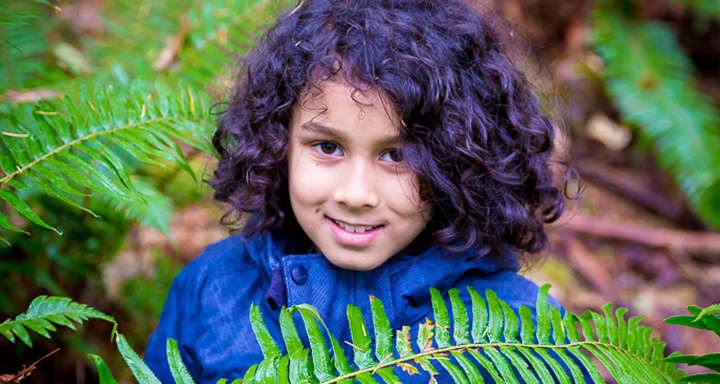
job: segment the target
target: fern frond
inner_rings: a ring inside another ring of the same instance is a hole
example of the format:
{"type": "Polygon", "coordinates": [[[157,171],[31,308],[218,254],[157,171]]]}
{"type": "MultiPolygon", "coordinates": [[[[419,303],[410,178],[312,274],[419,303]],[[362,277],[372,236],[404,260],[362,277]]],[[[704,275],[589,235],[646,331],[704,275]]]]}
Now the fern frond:
{"type": "MultiPolygon", "coordinates": [[[[663,360],[671,364],[686,364],[690,366],[700,366],[715,372],[704,373],[681,377],[680,382],[689,382],[720,383],[720,353],[713,353],[699,356],[691,355],[685,355],[678,353],[674,353],[663,360]]],[[[688,306],[688,310],[693,316],[674,316],[663,320],[669,324],[679,325],[712,331],[720,337],[720,316],[715,314],[720,312],[720,304],[715,304],[705,308],[701,308],[694,306],[688,306]]]]}
{"type": "MultiPolygon", "coordinates": [[[[2,134],[0,145],[0,169],[5,175],[0,182],[16,189],[15,193],[0,188],[0,197],[21,215],[41,226],[51,228],[15,195],[27,186],[23,181],[32,181],[32,186],[77,207],[82,205],[74,201],[74,196],[83,196],[82,187],[128,201],[132,204],[148,204],[142,193],[134,184],[122,155],[164,167],[165,163],[155,159],[162,158],[195,175],[175,140],[180,140],[208,153],[215,153],[209,139],[214,128],[207,113],[209,107],[207,98],[185,87],[172,88],[158,82],[152,88],[137,82],[127,91],[118,92],[111,86],[104,88],[98,85],[92,93],[82,91],[74,97],[68,97],[63,103],[50,101],[31,105],[18,105],[11,115],[0,116],[0,130],[2,134]]],[[[10,230],[19,231],[3,216],[0,225],[10,230]]]]}
{"type": "MultiPolygon", "coordinates": [[[[249,384],[266,383],[288,384],[317,382],[322,384],[355,382],[377,384],[376,374],[385,383],[401,383],[393,371],[397,367],[412,373],[418,373],[417,364],[433,376],[439,374],[431,362],[439,362],[455,383],[484,383],[481,370],[485,370],[496,383],[519,383],[520,378],[527,383],[586,383],[582,368],[586,370],[593,383],[605,383],[589,356],[594,356],[613,376],[618,383],[641,383],[720,382],[720,373],[706,373],[684,377],[684,372],[675,369],[676,363],[704,366],[717,372],[720,367],[720,354],[688,356],[675,353],[666,358],[662,357],[665,343],[651,337],[652,329],[639,325],[641,318],[635,317],[625,320],[626,309],[622,308],[613,311],[612,303],[603,307],[603,315],[589,310],[581,317],[567,311],[562,318],[560,311],[547,303],[549,284],[539,289],[536,307],[537,328],[532,320],[532,310],[526,306],[520,306],[519,315],[492,291],[487,289],[484,298],[469,286],[471,312],[457,289],[447,292],[451,302],[453,327],[447,324],[450,319],[445,300],[437,289],[431,288],[435,321],[428,320],[418,328],[418,354],[411,349],[410,327],[405,326],[396,332],[396,357],[390,350],[393,346],[387,335],[391,330],[381,302],[376,298],[370,297],[376,340],[370,338],[359,307],[348,305],[348,314],[355,364],[351,365],[315,308],[305,304],[281,309],[279,321],[288,354],[282,355],[264,323],[258,306],[251,306],[251,325],[265,357],[263,361],[250,367],[242,378],[232,382],[249,384]],[[300,313],[310,341],[310,349],[304,348],[292,319],[293,312],[300,313]],[[320,326],[324,326],[331,340],[334,355],[331,360],[320,326]],[[453,342],[448,342],[448,334],[454,334],[453,342]],[[373,345],[377,361],[372,358],[373,345]]],[[[132,349],[122,335],[114,331],[118,348],[140,384],[160,383],[154,374],[132,349]]],[[[183,362],[175,340],[167,339],[168,362],[176,383],[194,384],[183,362]]],[[[102,384],[115,384],[114,379],[100,357],[89,355],[96,361],[102,384]]],[[[711,321],[717,320],[715,305],[705,309],[690,306],[690,311],[699,321],[709,316],[711,321]]],[[[225,378],[217,383],[228,383],[225,378]]]]}
{"type": "Polygon", "coordinates": [[[74,330],[75,326],[73,321],[80,323],[91,318],[102,319],[117,325],[113,318],[85,305],[73,302],[69,298],[50,296],[39,296],[32,301],[26,313],[18,315],[14,320],[8,319],[0,325],[0,333],[14,343],[16,335],[28,346],[32,347],[32,342],[28,330],[35,332],[50,339],[50,332],[56,331],[54,324],[66,326],[74,330]]]}
{"type": "Polygon", "coordinates": [[[432,376],[439,374],[434,364],[440,364],[455,383],[482,383],[483,371],[497,382],[558,383],[585,383],[587,378],[597,383],[605,382],[590,357],[595,357],[619,383],[677,383],[684,373],[675,369],[674,362],[664,358],[664,343],[651,336],[653,330],[640,324],[640,318],[625,319],[626,309],[613,310],[611,303],[605,306],[602,314],[590,311],[580,317],[567,311],[563,317],[558,309],[547,304],[549,284],[539,290],[536,308],[536,322],[532,321],[532,309],[522,305],[518,313],[491,290],[486,290],[484,298],[468,286],[469,299],[462,297],[459,290],[448,291],[451,312],[440,290],[431,289],[434,318],[418,325],[415,341],[419,351],[412,350],[412,338],[407,327],[397,330],[394,344],[397,354],[392,354],[393,342],[387,335],[392,332],[379,300],[371,297],[375,335],[375,343],[367,331],[360,308],[350,305],[347,313],[352,339],[352,365],[314,307],[304,304],[282,310],[279,319],[288,354],[282,356],[263,322],[257,307],[251,310],[251,320],[256,337],[263,347],[265,359],[248,370],[244,377],[244,384],[261,383],[265,380],[280,383],[316,382],[325,383],[378,383],[378,377],[386,383],[399,383],[394,371],[398,367],[409,372],[418,373],[418,365],[432,376]],[[304,348],[290,317],[293,312],[300,312],[311,348],[304,348]],[[319,326],[325,327],[332,343],[329,348],[319,326]]]}
{"type": "Polygon", "coordinates": [[[680,188],[685,192],[696,212],[712,227],[720,229],[720,215],[716,214],[720,202],[720,146],[720,114],[707,96],[701,93],[693,86],[692,67],[688,58],[680,49],[670,28],[664,24],[633,21],[621,11],[621,5],[612,0],[601,0],[596,2],[592,18],[593,25],[592,42],[604,61],[607,90],[612,97],[624,120],[639,127],[642,135],[653,143],[659,164],[673,175],[680,188]]]}

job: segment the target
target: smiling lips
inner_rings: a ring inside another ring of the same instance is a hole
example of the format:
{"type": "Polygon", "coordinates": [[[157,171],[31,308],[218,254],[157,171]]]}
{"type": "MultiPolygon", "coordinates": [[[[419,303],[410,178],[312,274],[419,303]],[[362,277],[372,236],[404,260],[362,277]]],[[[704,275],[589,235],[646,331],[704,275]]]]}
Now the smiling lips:
{"type": "Polygon", "coordinates": [[[384,227],[382,225],[372,226],[354,226],[345,224],[341,222],[338,222],[326,216],[327,221],[331,227],[336,238],[340,242],[347,245],[359,246],[363,246],[368,244],[381,232],[384,227]]]}

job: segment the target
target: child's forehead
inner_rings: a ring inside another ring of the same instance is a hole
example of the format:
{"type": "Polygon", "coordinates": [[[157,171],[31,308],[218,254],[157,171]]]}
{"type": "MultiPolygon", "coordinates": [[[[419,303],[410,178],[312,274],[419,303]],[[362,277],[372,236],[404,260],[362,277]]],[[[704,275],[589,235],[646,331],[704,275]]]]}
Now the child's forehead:
{"type": "Polygon", "coordinates": [[[323,92],[300,109],[294,110],[290,131],[300,135],[322,136],[336,139],[342,141],[352,138],[373,146],[380,146],[397,145],[400,134],[399,120],[389,115],[381,102],[378,94],[367,93],[362,97],[358,91],[353,97],[353,87],[346,83],[338,82],[328,82],[321,87],[323,92]]]}
{"type": "Polygon", "coordinates": [[[400,121],[397,112],[383,95],[382,90],[378,90],[368,86],[361,88],[357,87],[340,76],[333,79],[323,81],[312,87],[302,92],[295,107],[295,116],[301,115],[312,115],[313,119],[320,118],[324,115],[331,114],[338,112],[356,111],[362,116],[366,116],[369,112],[374,118],[379,118],[380,114],[372,112],[382,112],[382,118],[388,120],[394,125],[400,121]]]}

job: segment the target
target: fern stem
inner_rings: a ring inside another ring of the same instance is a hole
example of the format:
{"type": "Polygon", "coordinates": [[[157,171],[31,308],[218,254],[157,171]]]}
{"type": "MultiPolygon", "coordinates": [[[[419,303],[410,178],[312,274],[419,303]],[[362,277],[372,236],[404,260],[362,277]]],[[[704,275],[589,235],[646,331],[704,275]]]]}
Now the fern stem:
{"type": "Polygon", "coordinates": [[[382,363],[372,367],[350,373],[319,384],[331,384],[340,382],[347,379],[353,378],[361,374],[366,373],[373,374],[380,369],[393,366],[405,362],[410,362],[419,358],[426,357],[431,357],[436,354],[474,348],[497,347],[524,347],[532,349],[567,349],[571,347],[588,345],[611,348],[621,353],[632,356],[641,360],[651,366],[669,383],[673,381],[667,381],[665,373],[660,370],[643,356],[633,354],[615,345],[601,342],[589,341],[584,341],[561,345],[544,345],[511,343],[468,344],[458,345],[439,349],[435,349],[385,363],[382,363]]]}
{"type": "Polygon", "coordinates": [[[57,154],[65,149],[73,146],[84,141],[87,141],[101,135],[108,134],[123,130],[163,121],[182,120],[188,120],[200,123],[203,120],[184,117],[171,116],[169,117],[161,117],[141,122],[133,123],[93,133],[89,135],[81,137],[66,143],[36,159],[30,163],[22,167],[18,167],[16,171],[11,173],[0,179],[0,184],[5,184],[15,177],[17,175],[22,173],[48,158],[57,154]]]}

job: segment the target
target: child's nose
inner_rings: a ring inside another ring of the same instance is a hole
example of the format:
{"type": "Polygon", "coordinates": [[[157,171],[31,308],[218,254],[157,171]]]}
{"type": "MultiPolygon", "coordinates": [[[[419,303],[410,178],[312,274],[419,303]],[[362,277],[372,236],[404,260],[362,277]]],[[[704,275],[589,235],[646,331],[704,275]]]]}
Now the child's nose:
{"type": "Polygon", "coordinates": [[[369,207],[376,207],[379,202],[379,197],[377,193],[376,184],[377,179],[372,166],[363,161],[348,162],[348,166],[339,173],[333,197],[338,204],[342,204],[352,209],[359,209],[369,207]]]}

